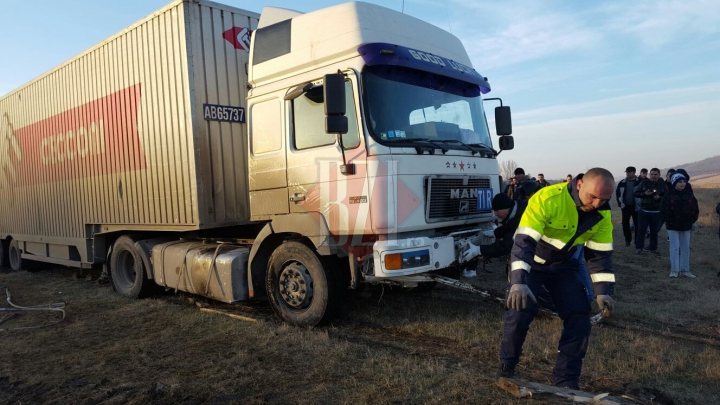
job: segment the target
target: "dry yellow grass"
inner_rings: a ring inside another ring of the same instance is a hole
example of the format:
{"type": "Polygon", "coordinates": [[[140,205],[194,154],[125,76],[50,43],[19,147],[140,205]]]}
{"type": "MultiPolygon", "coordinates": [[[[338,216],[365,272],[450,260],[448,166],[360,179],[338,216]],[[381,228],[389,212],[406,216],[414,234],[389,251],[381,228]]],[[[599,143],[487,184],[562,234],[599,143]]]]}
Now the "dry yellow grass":
{"type": "MultiPolygon", "coordinates": [[[[425,293],[369,289],[367,294],[352,294],[344,317],[328,327],[311,329],[292,328],[275,320],[266,304],[228,306],[211,303],[212,308],[257,317],[260,322],[246,322],[200,311],[186,296],[169,294],[138,301],[128,300],[93,282],[72,276],[75,270],[55,269],[32,273],[0,273],[0,285],[7,285],[18,304],[35,304],[66,300],[68,317],[64,323],[42,329],[0,333],[0,403],[106,403],[111,404],[182,403],[301,404],[494,403],[525,403],[494,387],[503,308],[493,302],[441,287],[425,293]]],[[[720,403],[720,276],[720,246],[716,218],[705,216],[692,240],[691,267],[698,279],[670,279],[665,231],[660,231],[660,258],[634,254],[634,249],[616,245],[617,308],[607,325],[594,329],[581,384],[588,391],[630,395],[642,403],[720,403]]],[[[533,323],[518,372],[525,378],[548,384],[555,359],[561,321],[542,316],[533,323]]],[[[504,289],[504,264],[497,262],[487,266],[492,273],[480,272],[472,284],[502,296],[504,289]]],[[[697,190],[702,212],[712,211],[720,194],[717,190],[697,190]]],[[[24,315],[1,324],[0,328],[32,324],[47,319],[47,315],[24,315]]],[[[616,226],[616,240],[622,240],[620,227],[616,226]]]]}

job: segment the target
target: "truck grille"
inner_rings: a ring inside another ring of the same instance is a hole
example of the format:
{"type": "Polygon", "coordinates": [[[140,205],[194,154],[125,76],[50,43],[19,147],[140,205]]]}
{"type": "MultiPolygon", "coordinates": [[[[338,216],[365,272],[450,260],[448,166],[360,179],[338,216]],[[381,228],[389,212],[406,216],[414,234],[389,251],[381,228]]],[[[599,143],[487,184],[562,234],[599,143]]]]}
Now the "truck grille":
{"type": "Polygon", "coordinates": [[[427,188],[428,195],[426,209],[426,222],[435,222],[448,219],[466,218],[489,212],[477,210],[477,194],[475,190],[479,188],[490,188],[490,180],[487,178],[469,178],[464,186],[464,178],[432,177],[428,179],[427,188]]]}

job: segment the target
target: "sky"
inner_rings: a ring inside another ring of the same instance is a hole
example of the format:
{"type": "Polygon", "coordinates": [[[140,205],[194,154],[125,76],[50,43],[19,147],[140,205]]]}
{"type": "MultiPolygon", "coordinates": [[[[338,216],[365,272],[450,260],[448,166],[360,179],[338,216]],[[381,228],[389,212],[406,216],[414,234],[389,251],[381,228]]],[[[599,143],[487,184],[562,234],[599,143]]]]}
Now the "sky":
{"type": "MultiPolygon", "coordinates": [[[[607,0],[600,2],[574,1],[396,0],[370,1],[422,19],[456,35],[464,44],[475,69],[489,79],[493,90],[486,97],[499,97],[512,109],[515,149],[501,152],[499,163],[511,159],[531,174],[544,173],[546,178],[558,179],[599,165],[621,177],[626,166],[665,168],[720,155],[720,0],[644,1],[607,0]]],[[[0,97],[116,33],[170,2],[166,0],[0,0],[0,51],[0,97]]],[[[332,0],[276,1],[219,0],[219,2],[259,13],[265,5],[306,12],[340,3],[332,0]]],[[[494,104],[488,103],[487,117],[492,120],[494,104]]]]}

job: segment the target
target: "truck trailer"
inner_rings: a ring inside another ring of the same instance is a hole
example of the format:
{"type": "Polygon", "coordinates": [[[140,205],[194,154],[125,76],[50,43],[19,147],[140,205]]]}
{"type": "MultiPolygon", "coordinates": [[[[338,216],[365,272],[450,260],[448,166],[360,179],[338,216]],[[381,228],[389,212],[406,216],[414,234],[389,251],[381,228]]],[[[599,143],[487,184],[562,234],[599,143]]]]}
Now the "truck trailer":
{"type": "Polygon", "coordinates": [[[346,3],[306,13],[265,6],[260,14],[204,0],[177,0],[0,99],[0,262],[14,270],[31,269],[41,262],[83,268],[105,266],[115,291],[132,298],[146,297],[159,287],[197,294],[228,303],[266,298],[279,318],[294,325],[316,325],[330,320],[341,310],[346,291],[366,283],[417,286],[416,276],[465,265],[467,247],[490,241],[482,234],[493,227],[492,196],[501,189],[496,154],[513,147],[509,106],[494,108],[498,148],[494,149],[483,106],[483,96],[491,90],[488,80],[475,70],[460,40],[444,30],[397,11],[362,2],[346,3]]]}

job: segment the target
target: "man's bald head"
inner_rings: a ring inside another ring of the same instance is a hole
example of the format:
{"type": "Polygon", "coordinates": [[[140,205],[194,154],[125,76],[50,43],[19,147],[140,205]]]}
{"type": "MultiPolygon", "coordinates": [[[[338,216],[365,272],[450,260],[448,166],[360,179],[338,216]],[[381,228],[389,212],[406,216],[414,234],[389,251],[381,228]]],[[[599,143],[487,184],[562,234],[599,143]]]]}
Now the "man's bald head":
{"type": "Polygon", "coordinates": [[[577,181],[577,185],[578,195],[582,204],[579,208],[584,211],[592,211],[597,209],[611,199],[614,192],[615,184],[614,178],[611,172],[602,168],[592,168],[585,173],[582,179],[577,181]]]}

